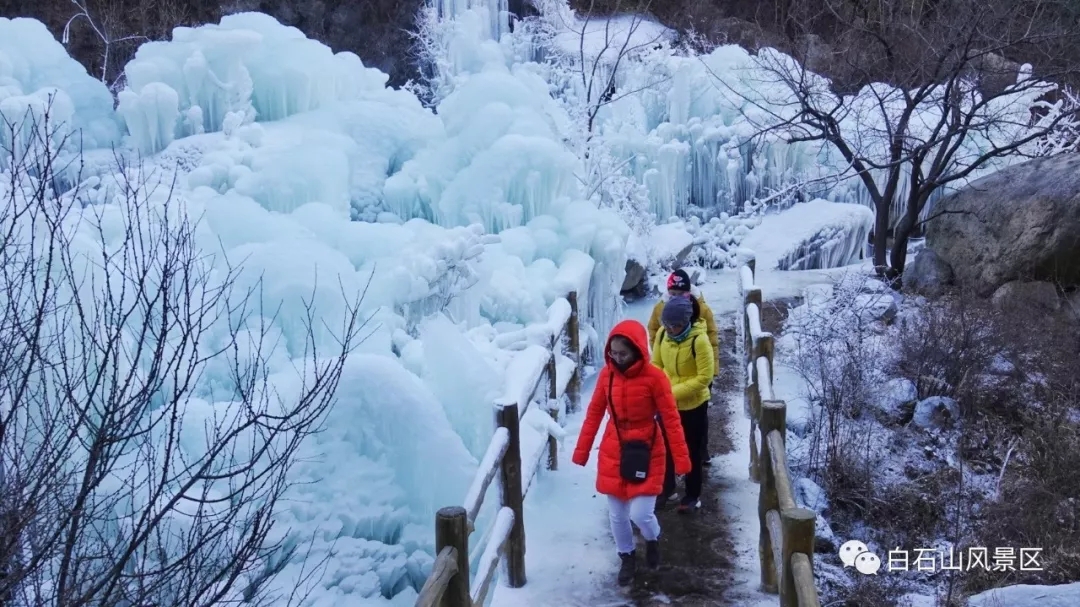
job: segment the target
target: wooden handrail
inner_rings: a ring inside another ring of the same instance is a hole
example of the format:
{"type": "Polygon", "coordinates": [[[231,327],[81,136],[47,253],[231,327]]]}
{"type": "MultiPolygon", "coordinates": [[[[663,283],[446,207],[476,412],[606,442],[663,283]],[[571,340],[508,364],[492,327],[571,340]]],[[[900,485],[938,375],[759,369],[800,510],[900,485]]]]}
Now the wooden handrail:
{"type": "Polygon", "coordinates": [[[550,434],[534,453],[522,454],[521,449],[520,422],[533,400],[539,400],[555,422],[559,422],[558,407],[550,406],[566,396],[568,412],[580,410],[581,362],[577,292],[570,292],[565,299],[557,300],[549,309],[549,320],[546,326],[528,328],[514,333],[503,346],[540,336],[550,341],[542,372],[531,366],[542,354],[534,345],[520,362],[538,377],[529,392],[496,402],[494,410],[496,430],[464,499],[464,506],[453,506],[441,509],[436,516],[436,557],[431,573],[415,603],[416,607],[481,607],[486,601],[501,558],[508,585],[517,589],[525,584],[525,531],[523,515],[524,498],[546,454],[549,470],[557,469],[558,454],[556,438],[550,434]],[[469,539],[489,488],[497,476],[499,480],[500,507],[478,560],[475,580],[470,579],[469,539]],[[560,373],[560,362],[567,373],[567,358],[574,363],[573,369],[565,379],[560,373]],[[527,478],[522,465],[523,455],[530,467],[527,478]],[[542,397],[536,394],[543,388],[542,397]]]}
{"type": "Polygon", "coordinates": [[[746,372],[745,411],[751,422],[749,478],[760,484],[758,506],[759,530],[759,556],[761,587],[763,591],[779,595],[780,607],[820,607],[813,569],[813,555],[816,516],[815,512],[796,506],[786,452],[786,403],[776,399],[773,391],[775,344],[774,336],[761,327],[762,291],[755,283],[755,263],[752,257],[739,269],[740,285],[743,294],[742,325],[746,372]]]}
{"type": "Polygon", "coordinates": [[[451,579],[458,573],[457,560],[457,550],[451,546],[447,546],[440,551],[433,565],[432,572],[420,592],[415,607],[435,607],[441,604],[451,579]]]}

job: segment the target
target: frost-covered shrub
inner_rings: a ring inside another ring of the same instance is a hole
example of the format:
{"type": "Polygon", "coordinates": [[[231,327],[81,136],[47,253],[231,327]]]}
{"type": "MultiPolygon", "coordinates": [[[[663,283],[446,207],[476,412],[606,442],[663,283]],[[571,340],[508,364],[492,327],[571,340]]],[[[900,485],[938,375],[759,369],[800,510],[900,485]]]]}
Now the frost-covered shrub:
{"type": "Polygon", "coordinates": [[[880,456],[877,434],[870,425],[862,423],[865,414],[874,403],[884,382],[891,351],[882,334],[883,326],[876,312],[879,298],[891,298],[891,294],[879,290],[868,295],[864,291],[869,277],[859,272],[849,272],[839,277],[830,288],[808,291],[806,303],[792,311],[787,325],[784,346],[777,348],[783,358],[804,380],[811,407],[808,423],[809,436],[799,466],[825,487],[834,503],[860,507],[868,506],[873,486],[873,467],[880,456]]]}
{"type": "Polygon", "coordinates": [[[898,352],[895,369],[896,374],[914,383],[920,399],[932,396],[946,396],[957,400],[964,411],[970,410],[979,392],[985,388],[984,382],[993,365],[1006,353],[1007,348],[996,328],[1000,322],[998,310],[986,302],[965,294],[923,307],[918,314],[902,317],[899,323],[898,352]]]}

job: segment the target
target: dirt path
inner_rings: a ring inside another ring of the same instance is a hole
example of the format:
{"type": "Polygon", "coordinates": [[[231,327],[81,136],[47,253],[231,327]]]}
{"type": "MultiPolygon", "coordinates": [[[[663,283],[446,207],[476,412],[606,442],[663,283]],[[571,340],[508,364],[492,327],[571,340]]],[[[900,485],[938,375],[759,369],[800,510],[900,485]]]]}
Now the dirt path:
{"type": "MultiPolygon", "coordinates": [[[[674,605],[685,607],[713,607],[732,603],[724,598],[731,586],[732,557],[735,553],[730,530],[731,525],[719,502],[720,486],[706,468],[701,508],[696,514],[680,515],[675,510],[675,503],[670,503],[658,513],[662,529],[662,565],[656,572],[641,567],[630,594],[636,607],[648,607],[674,605]]],[[[709,408],[709,456],[723,455],[733,450],[729,429],[730,420],[726,400],[737,394],[741,376],[736,361],[736,345],[735,318],[733,314],[717,318],[721,347],[721,371],[713,389],[713,398],[709,408]]],[[[639,548],[640,553],[645,552],[643,543],[639,548]]],[[[677,488],[681,496],[682,483],[677,488]]]]}
{"type": "MultiPolygon", "coordinates": [[[[715,607],[744,604],[743,589],[736,587],[733,578],[735,548],[731,531],[733,522],[723,511],[720,497],[725,489],[718,475],[707,474],[703,491],[702,508],[694,515],[679,515],[671,503],[658,513],[662,528],[662,566],[655,573],[642,566],[629,594],[635,607],[654,607],[675,605],[681,607],[715,607]]],[[[709,410],[710,427],[709,438],[710,457],[727,454],[735,449],[731,437],[731,424],[740,420],[731,420],[729,403],[734,399],[741,403],[744,377],[737,351],[736,314],[730,313],[717,318],[721,347],[721,370],[713,389],[713,397],[709,410]]],[[[790,308],[799,303],[797,298],[773,300],[762,307],[762,328],[778,335],[790,308]]],[[[644,553],[644,546],[639,536],[639,552],[644,553]]]]}

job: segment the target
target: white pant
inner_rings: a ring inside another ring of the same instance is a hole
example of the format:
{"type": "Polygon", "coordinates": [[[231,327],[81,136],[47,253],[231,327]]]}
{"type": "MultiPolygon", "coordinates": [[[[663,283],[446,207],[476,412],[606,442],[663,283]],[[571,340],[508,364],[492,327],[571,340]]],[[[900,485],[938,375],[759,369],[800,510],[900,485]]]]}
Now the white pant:
{"type": "Polygon", "coordinates": [[[635,546],[631,521],[637,526],[646,540],[650,541],[658,539],[660,532],[660,526],[654,511],[655,507],[656,496],[639,496],[626,501],[608,495],[609,517],[612,531],[618,552],[624,554],[633,551],[635,546]]]}

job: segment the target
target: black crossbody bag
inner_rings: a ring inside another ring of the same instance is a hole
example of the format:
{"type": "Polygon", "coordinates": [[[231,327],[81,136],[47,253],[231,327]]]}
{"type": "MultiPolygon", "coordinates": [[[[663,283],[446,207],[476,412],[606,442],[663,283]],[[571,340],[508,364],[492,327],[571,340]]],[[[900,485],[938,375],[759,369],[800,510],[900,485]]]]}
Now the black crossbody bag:
{"type": "Polygon", "coordinates": [[[657,431],[655,420],[653,424],[653,434],[651,442],[636,440],[624,442],[621,437],[618,420],[615,413],[612,396],[612,392],[614,376],[614,371],[609,375],[608,400],[609,409],[620,445],[620,475],[627,482],[637,484],[644,482],[648,477],[653,447],[655,443],[657,431]]]}

